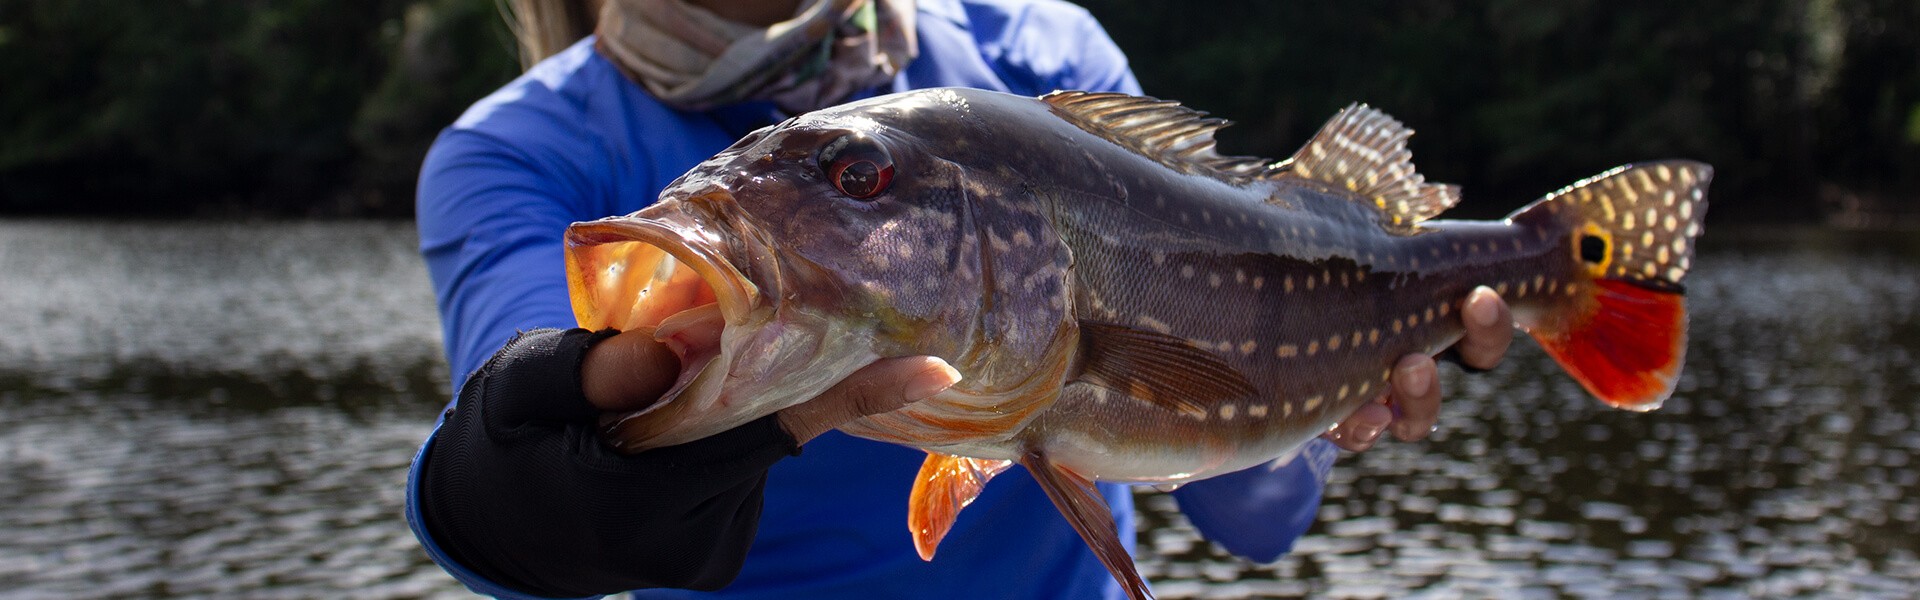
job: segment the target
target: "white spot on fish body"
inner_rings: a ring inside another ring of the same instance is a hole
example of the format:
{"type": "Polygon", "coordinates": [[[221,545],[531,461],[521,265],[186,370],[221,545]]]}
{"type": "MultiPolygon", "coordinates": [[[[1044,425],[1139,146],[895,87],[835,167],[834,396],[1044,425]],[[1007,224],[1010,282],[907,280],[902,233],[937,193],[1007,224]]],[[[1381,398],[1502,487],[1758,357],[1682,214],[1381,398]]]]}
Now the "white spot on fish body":
{"type": "Polygon", "coordinates": [[[1249,406],[1248,411],[1249,416],[1253,418],[1264,418],[1268,413],[1269,407],[1264,404],[1254,404],[1249,406]]]}
{"type": "Polygon", "coordinates": [[[1166,258],[1164,251],[1157,249],[1150,250],[1150,261],[1156,266],[1160,266],[1164,265],[1166,258]]]}
{"type": "Polygon", "coordinates": [[[1224,420],[1235,418],[1237,411],[1236,405],[1230,403],[1228,404],[1224,404],[1219,407],[1220,418],[1224,420]]]}
{"type": "Polygon", "coordinates": [[[1243,342],[1242,343],[1239,348],[1240,353],[1244,355],[1250,355],[1257,350],[1258,344],[1253,340],[1250,339],[1243,342]]]}
{"type": "Polygon", "coordinates": [[[1277,347],[1275,352],[1277,358],[1290,358],[1295,357],[1298,353],[1298,347],[1294,344],[1284,344],[1277,347]]]}
{"type": "Polygon", "coordinates": [[[1183,265],[1180,270],[1181,277],[1191,279],[1195,274],[1195,270],[1192,265],[1183,265]]]}
{"type": "Polygon", "coordinates": [[[1171,329],[1169,325],[1164,322],[1147,315],[1140,315],[1136,317],[1136,323],[1142,327],[1159,333],[1166,334],[1171,333],[1171,329]]]}

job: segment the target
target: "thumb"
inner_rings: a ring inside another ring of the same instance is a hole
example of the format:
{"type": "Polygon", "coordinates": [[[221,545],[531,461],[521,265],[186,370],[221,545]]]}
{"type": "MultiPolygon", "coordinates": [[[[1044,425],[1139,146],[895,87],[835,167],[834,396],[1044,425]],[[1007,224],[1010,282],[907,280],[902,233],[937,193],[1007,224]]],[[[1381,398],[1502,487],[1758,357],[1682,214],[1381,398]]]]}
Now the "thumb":
{"type": "Polygon", "coordinates": [[[803,444],[824,432],[862,417],[892,411],[942,392],[961,380],[960,373],[943,360],[936,357],[904,357],[879,360],[851,374],[815,398],[780,411],[777,419],[797,443],[803,444]]]}

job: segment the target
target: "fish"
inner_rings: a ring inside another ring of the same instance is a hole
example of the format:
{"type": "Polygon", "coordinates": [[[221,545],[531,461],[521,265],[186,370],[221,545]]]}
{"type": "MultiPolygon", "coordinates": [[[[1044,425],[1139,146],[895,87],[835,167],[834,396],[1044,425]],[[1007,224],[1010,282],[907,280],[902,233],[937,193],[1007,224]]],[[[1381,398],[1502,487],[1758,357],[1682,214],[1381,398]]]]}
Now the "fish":
{"type": "Polygon", "coordinates": [[[1093,481],[1176,485],[1284,459],[1387,389],[1393,365],[1405,354],[1436,354],[1463,337],[1462,302],[1478,286],[1492,287],[1509,304],[1516,324],[1596,399],[1620,409],[1651,411],[1672,395],[1684,360],[1687,323],[1683,282],[1702,228],[1712,167],[1684,159],[1623,165],[1545,195],[1496,222],[1437,219],[1462,198],[1459,187],[1425,181],[1406,146],[1412,129],[1377,109],[1357,104],[1340,111],[1289,159],[1221,155],[1213,136],[1227,122],[1171,101],[1122,94],[1064,91],[1037,97],[945,87],[883,96],[801,115],[750,134],[668,185],[653,205],[629,215],[572,224],[565,234],[567,276],[576,319],[585,328],[650,329],[682,357],[681,376],[658,403],[601,420],[603,438],[622,451],[635,452],[697,440],[813,398],[858,368],[884,357],[927,355],[945,358],[964,378],[937,396],[843,425],[846,434],[923,449],[929,454],[913,485],[908,526],[920,556],[930,560],[958,514],[996,474],[1023,464],[1132,599],[1151,598],[1093,481]],[[697,342],[686,332],[719,326],[718,341],[697,342]]]}

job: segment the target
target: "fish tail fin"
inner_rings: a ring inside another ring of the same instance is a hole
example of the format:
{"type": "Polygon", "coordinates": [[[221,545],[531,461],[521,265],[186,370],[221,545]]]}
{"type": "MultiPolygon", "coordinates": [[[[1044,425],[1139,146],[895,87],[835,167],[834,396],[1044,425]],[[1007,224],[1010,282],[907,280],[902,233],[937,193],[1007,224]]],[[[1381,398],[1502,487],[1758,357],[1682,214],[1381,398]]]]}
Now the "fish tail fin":
{"type": "Polygon", "coordinates": [[[1121,541],[1109,507],[1092,482],[1078,474],[1052,463],[1039,451],[1030,451],[1020,461],[1029,471],[1049,498],[1121,585],[1131,600],[1151,600],[1153,596],[1144,580],[1139,574],[1131,556],[1121,541]]]}
{"type": "Polygon", "coordinates": [[[962,457],[930,452],[915,480],[909,499],[909,527],[918,553],[923,560],[931,560],[940,542],[951,528],[960,511],[970,504],[983,490],[989,480],[1012,465],[1011,461],[962,457]]]}
{"type": "Polygon", "coordinates": [[[1620,167],[1560,190],[1516,212],[1509,219],[1545,236],[1563,235],[1566,258],[1564,295],[1545,310],[1520,311],[1519,325],[1592,394],[1613,407],[1642,411],[1655,409],[1671,395],[1684,360],[1687,320],[1681,280],[1686,276],[1706,207],[1705,193],[1712,176],[1712,167],[1692,161],[1666,161],[1620,167]]]}

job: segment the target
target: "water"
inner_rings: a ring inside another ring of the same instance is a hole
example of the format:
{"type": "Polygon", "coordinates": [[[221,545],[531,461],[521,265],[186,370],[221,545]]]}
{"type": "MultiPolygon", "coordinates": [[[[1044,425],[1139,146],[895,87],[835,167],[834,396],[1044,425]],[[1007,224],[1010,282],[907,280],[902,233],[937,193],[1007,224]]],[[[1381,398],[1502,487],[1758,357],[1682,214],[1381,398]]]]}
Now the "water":
{"type": "MultiPolygon", "coordinates": [[[[1525,341],[1490,375],[1442,377],[1451,393],[1432,441],[1381,446],[1338,463],[1319,522],[1293,553],[1271,564],[1247,564],[1196,538],[1165,494],[1142,487],[1142,566],[1162,598],[1737,597],[1903,598],[1920,596],[1920,488],[1920,235],[1714,231],[1690,279],[1693,339],[1679,394],[1658,413],[1626,414],[1595,405],[1525,341]]],[[[447,396],[431,297],[406,224],[197,224],[0,222],[0,515],[0,597],[404,597],[464,595],[464,590],[423,557],[400,517],[406,463],[447,396]]]]}

